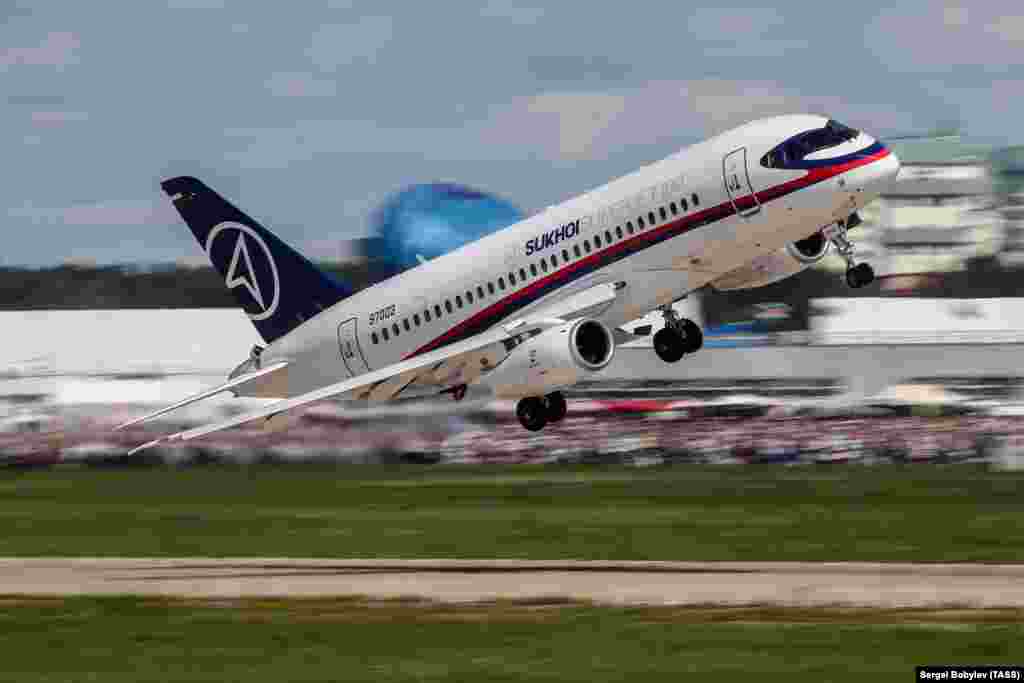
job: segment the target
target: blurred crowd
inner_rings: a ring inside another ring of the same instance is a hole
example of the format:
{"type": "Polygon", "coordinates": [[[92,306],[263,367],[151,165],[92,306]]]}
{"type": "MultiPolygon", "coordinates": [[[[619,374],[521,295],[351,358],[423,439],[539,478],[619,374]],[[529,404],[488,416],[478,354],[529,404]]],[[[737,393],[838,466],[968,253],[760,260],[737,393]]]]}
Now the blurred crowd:
{"type": "Polygon", "coordinates": [[[0,463],[11,465],[47,465],[61,463],[141,462],[174,464],[221,462],[234,463],[328,461],[359,463],[396,462],[447,463],[626,463],[640,466],[672,463],[736,464],[767,463],[1012,462],[1015,457],[1024,458],[1024,418],[986,415],[924,416],[894,415],[843,415],[823,416],[772,414],[697,415],[682,410],[610,414],[592,413],[568,418],[537,433],[526,432],[511,415],[435,416],[429,419],[372,421],[302,420],[284,431],[266,432],[260,429],[236,429],[191,442],[165,444],[127,459],[130,448],[167,432],[167,424],[144,430],[113,431],[104,421],[93,418],[72,421],[25,416],[19,426],[8,423],[0,435],[0,463]]]}

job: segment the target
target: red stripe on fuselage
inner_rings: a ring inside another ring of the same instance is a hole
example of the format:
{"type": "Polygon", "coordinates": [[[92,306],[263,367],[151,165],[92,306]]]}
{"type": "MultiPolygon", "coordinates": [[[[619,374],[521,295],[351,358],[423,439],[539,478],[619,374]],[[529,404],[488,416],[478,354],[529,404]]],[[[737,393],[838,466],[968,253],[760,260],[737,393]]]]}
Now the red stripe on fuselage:
{"type": "MultiPolygon", "coordinates": [[[[615,256],[625,251],[638,252],[646,247],[642,246],[645,242],[658,243],[711,223],[703,222],[720,213],[716,221],[736,214],[731,202],[724,203],[678,218],[655,229],[635,234],[601,251],[592,253],[544,276],[527,286],[492,304],[452,327],[442,335],[408,355],[405,359],[411,358],[459,339],[462,333],[499,314],[501,310],[522,299],[563,279],[571,280],[570,276],[580,270],[587,270],[605,260],[615,260],[615,256]]],[[[886,147],[874,154],[835,165],[811,169],[806,175],[756,193],[756,201],[761,205],[854,169],[867,165],[888,156],[890,152],[886,147]]],[[[746,195],[736,200],[736,207],[741,210],[754,207],[754,196],[746,195]]]]}

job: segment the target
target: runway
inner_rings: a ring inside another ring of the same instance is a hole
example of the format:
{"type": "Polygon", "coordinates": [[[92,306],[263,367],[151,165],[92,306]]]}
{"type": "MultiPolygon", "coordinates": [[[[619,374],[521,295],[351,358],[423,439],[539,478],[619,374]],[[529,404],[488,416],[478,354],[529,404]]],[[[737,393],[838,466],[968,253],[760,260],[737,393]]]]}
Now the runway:
{"type": "Polygon", "coordinates": [[[749,605],[903,607],[1024,607],[1024,565],[945,564],[684,562],[618,562],[478,560],[392,560],[140,558],[0,558],[0,595],[160,595],[198,598],[366,596],[376,598],[413,598],[447,602],[477,602],[499,600],[577,600],[620,605],[749,605]]]}

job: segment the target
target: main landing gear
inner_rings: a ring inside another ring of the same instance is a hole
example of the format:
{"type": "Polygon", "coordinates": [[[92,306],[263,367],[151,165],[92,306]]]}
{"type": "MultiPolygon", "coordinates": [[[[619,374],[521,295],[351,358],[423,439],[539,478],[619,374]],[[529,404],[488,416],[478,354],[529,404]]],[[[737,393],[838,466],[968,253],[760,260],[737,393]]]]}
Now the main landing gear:
{"type": "Polygon", "coordinates": [[[861,222],[854,213],[849,222],[841,221],[830,225],[822,230],[822,234],[835,246],[837,253],[845,259],[847,264],[846,279],[848,286],[852,288],[860,288],[870,284],[875,280],[875,274],[873,268],[866,262],[857,264],[853,255],[854,245],[847,237],[848,229],[861,222]]]}
{"type": "Polygon", "coordinates": [[[527,397],[520,400],[517,405],[516,411],[517,417],[524,428],[530,431],[540,431],[547,423],[556,423],[565,418],[567,411],[567,404],[562,392],[554,392],[543,397],[527,397]]]}
{"type": "Polygon", "coordinates": [[[703,346],[703,335],[699,326],[691,320],[679,317],[671,305],[662,307],[662,312],[665,319],[665,326],[654,335],[653,342],[655,352],[662,361],[669,363],[674,363],[678,361],[686,354],[695,352],[703,346]]]}

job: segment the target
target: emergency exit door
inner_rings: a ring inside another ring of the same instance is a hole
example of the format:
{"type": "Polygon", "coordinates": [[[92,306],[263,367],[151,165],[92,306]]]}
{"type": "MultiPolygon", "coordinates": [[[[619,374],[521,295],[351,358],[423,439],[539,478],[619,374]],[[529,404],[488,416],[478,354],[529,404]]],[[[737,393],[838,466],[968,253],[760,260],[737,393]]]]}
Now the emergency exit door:
{"type": "Polygon", "coordinates": [[[338,338],[341,357],[351,377],[368,372],[369,368],[361,351],[357,333],[357,318],[353,317],[340,324],[338,328],[338,338]]]}

